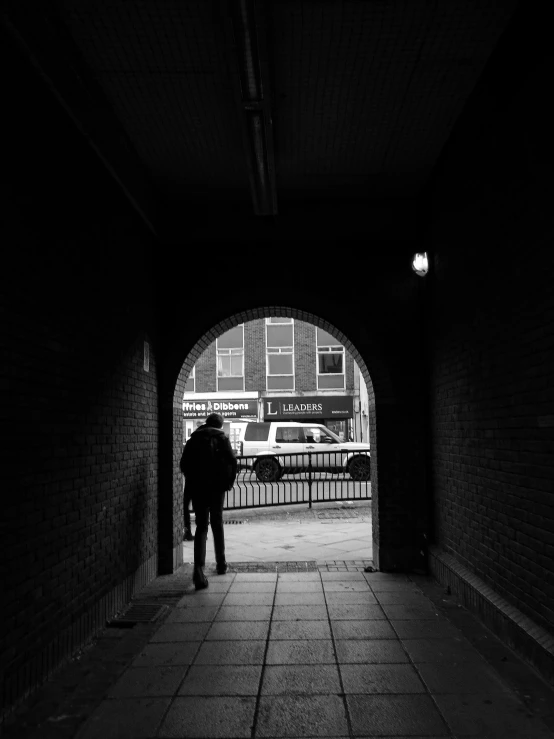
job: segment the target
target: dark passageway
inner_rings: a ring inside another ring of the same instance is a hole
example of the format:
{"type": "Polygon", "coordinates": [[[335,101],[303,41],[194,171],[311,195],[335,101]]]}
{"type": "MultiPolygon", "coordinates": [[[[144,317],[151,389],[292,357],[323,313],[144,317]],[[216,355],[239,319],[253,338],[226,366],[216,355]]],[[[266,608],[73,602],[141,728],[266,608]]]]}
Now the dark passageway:
{"type": "MultiPolygon", "coordinates": [[[[5,146],[3,162],[2,406],[4,435],[0,660],[2,721],[7,721],[93,639],[106,644],[105,624],[140,593],[180,593],[168,606],[166,623],[117,633],[122,667],[133,648],[173,655],[194,640],[198,654],[224,660],[240,633],[218,622],[257,621],[264,650],[247,682],[235,735],[280,736],[279,717],[263,706],[281,680],[290,680],[291,693],[276,700],[284,714],[301,705],[304,668],[286,675],[285,640],[324,641],[317,664],[328,677],[308,690],[313,717],[329,695],[337,709],[311,728],[295,722],[294,736],[498,736],[489,716],[479,725],[451,720],[464,684],[419,664],[427,622],[414,637],[412,602],[438,588],[507,650],[544,686],[554,681],[553,367],[552,116],[548,93],[554,69],[545,12],[539,4],[502,0],[467,3],[254,0],[127,3],[19,0],[2,6],[2,39],[5,146]],[[203,606],[191,603],[190,574],[182,561],[182,403],[184,382],[197,356],[218,335],[242,321],[271,315],[277,307],[292,316],[338,330],[371,379],[375,400],[372,430],[373,541],[375,573],[354,572],[344,595],[329,571],[308,572],[301,586],[278,574],[248,580],[248,572],[226,575],[203,606]],[[366,687],[378,679],[371,666],[390,626],[385,663],[409,673],[378,696],[351,691],[356,675],[366,687]],[[434,705],[436,724],[367,724],[368,715],[408,714],[414,705],[434,705]],[[287,632],[288,608],[317,608],[304,638],[287,632]],[[421,278],[411,268],[414,253],[428,253],[429,273],[421,278]],[[239,593],[248,595],[243,607],[265,609],[235,614],[239,593]],[[436,700],[440,680],[453,691],[436,700]]],[[[145,737],[181,736],[182,726],[169,720],[187,694],[210,700],[204,666],[191,658],[167,684],[145,737]]],[[[547,737],[551,718],[530,699],[525,704],[535,732],[513,736],[547,737]]],[[[153,697],[122,688],[121,700],[142,701],[153,697]]],[[[79,731],[96,708],[74,710],[79,731]]],[[[195,724],[187,736],[225,735],[195,724]]],[[[223,690],[214,717],[233,699],[223,690]]]]}

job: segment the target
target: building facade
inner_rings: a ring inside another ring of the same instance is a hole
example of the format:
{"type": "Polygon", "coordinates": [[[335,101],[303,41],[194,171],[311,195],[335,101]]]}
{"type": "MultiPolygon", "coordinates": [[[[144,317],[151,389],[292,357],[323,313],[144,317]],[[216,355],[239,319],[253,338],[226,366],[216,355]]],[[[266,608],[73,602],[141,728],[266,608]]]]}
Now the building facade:
{"type": "Polygon", "coordinates": [[[233,440],[240,438],[241,429],[248,420],[284,420],[323,423],[343,439],[368,440],[367,415],[362,413],[367,403],[365,384],[351,355],[332,335],[314,325],[287,317],[272,317],[243,323],[227,332],[209,346],[196,363],[187,381],[183,402],[184,440],[188,438],[196,426],[203,422],[210,412],[218,412],[224,416],[227,430],[233,440]]]}

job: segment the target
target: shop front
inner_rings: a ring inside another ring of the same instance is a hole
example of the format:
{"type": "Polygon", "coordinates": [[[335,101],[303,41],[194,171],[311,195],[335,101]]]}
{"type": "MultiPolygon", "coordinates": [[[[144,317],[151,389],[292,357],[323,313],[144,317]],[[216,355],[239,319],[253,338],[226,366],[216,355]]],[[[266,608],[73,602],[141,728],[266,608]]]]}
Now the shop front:
{"type": "Polygon", "coordinates": [[[353,404],[353,397],[343,395],[337,396],[328,395],[320,396],[263,397],[263,421],[295,421],[311,423],[322,423],[344,440],[348,440],[352,434],[353,404]]]}
{"type": "Polygon", "coordinates": [[[237,446],[242,426],[249,421],[256,421],[258,417],[258,393],[248,393],[243,396],[227,397],[221,397],[220,393],[208,393],[203,396],[190,397],[186,395],[183,401],[183,439],[184,443],[188,440],[195,429],[206,421],[207,416],[213,413],[217,413],[224,417],[224,429],[234,446],[237,446]]]}

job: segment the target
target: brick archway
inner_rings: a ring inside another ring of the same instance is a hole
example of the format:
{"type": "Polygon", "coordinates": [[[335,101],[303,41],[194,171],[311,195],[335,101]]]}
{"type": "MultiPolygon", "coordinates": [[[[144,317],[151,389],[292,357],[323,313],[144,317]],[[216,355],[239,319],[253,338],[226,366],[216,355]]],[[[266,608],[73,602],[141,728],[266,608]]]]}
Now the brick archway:
{"type": "MultiPolygon", "coordinates": [[[[206,349],[221,335],[235,326],[255,319],[281,315],[293,318],[316,326],[330,333],[338,339],[351,354],[360,368],[368,389],[374,387],[372,375],[368,369],[366,362],[356,347],[342,331],[327,321],[312,313],[283,306],[264,306],[254,309],[240,312],[220,322],[210,330],[197,342],[184,359],[180,373],[175,385],[174,398],[174,403],[182,403],[185,381],[197,360],[206,349]]],[[[389,378],[384,376],[382,372],[377,371],[383,391],[392,397],[392,389],[389,378]]],[[[371,363],[377,368],[380,364],[376,356],[371,363]]]]}
{"type": "MultiPolygon", "coordinates": [[[[203,352],[221,335],[238,324],[256,319],[279,315],[288,316],[322,328],[336,337],[351,354],[359,367],[369,392],[373,391],[374,404],[370,409],[369,425],[372,454],[372,493],[374,562],[379,569],[393,570],[421,568],[425,565],[421,560],[421,520],[416,526],[413,511],[399,509],[399,500],[405,497],[408,475],[400,473],[398,468],[402,457],[401,445],[397,448],[393,439],[401,424],[407,425],[402,404],[397,398],[385,357],[376,343],[364,332],[362,336],[363,352],[352,342],[341,326],[335,325],[313,313],[285,305],[272,304],[259,306],[236,312],[215,324],[191,346],[180,345],[178,360],[180,367],[171,383],[173,395],[171,405],[172,422],[170,435],[168,416],[164,444],[167,449],[163,464],[167,467],[170,452],[168,447],[171,443],[172,474],[161,494],[160,517],[160,531],[166,531],[160,538],[160,573],[170,572],[182,563],[182,477],[178,467],[182,448],[182,402],[186,379],[193,366],[203,352]],[[408,532],[407,538],[402,536],[401,527],[408,532]],[[172,542],[167,541],[172,531],[172,542]],[[386,505],[381,504],[382,497],[386,505]]],[[[411,423],[408,412],[407,426],[411,423]]]]}

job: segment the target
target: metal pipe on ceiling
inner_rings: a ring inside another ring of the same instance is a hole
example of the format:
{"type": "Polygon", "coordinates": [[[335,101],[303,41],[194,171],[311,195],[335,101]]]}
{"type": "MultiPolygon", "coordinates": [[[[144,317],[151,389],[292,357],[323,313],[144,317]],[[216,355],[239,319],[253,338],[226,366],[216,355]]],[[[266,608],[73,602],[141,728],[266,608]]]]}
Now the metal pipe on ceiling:
{"type": "Polygon", "coordinates": [[[277,215],[276,181],[275,174],[270,89],[267,77],[267,53],[262,3],[258,0],[234,0],[232,6],[232,18],[241,94],[241,103],[250,181],[255,215],[277,215]]]}

